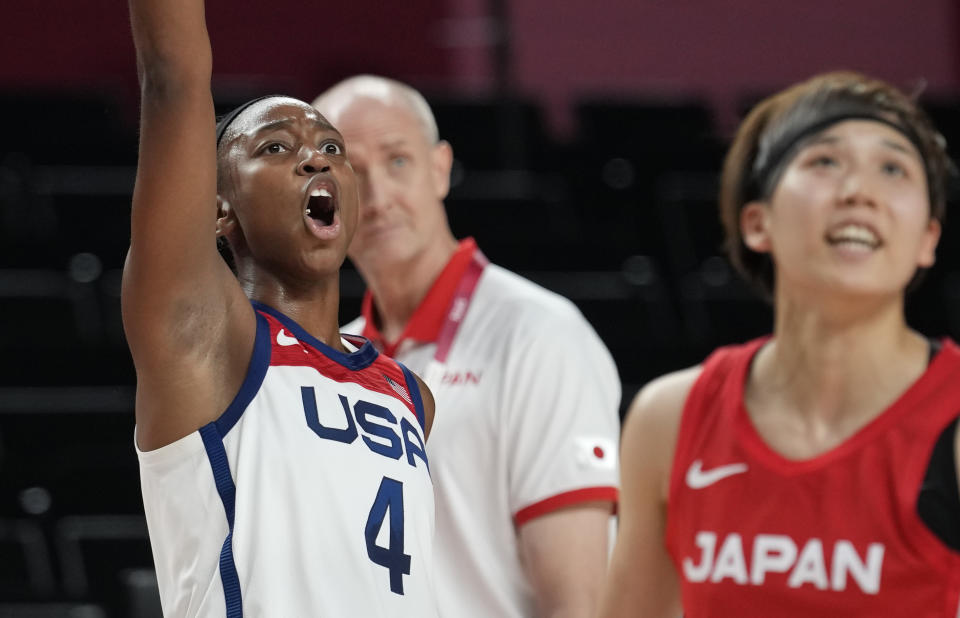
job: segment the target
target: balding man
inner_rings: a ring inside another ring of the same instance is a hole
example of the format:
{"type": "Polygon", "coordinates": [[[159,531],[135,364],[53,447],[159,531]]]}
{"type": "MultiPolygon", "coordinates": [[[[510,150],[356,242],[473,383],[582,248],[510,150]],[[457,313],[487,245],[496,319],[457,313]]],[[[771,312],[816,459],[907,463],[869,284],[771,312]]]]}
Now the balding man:
{"type": "Polygon", "coordinates": [[[437,536],[435,544],[438,598],[442,615],[459,617],[592,616],[607,565],[609,519],[617,498],[617,463],[619,381],[607,349],[571,302],[487,261],[470,237],[458,243],[449,227],[444,208],[453,156],[450,144],[439,140],[436,123],[426,100],[408,85],[375,76],[359,76],[343,81],[318,97],[313,103],[344,135],[348,155],[361,185],[360,223],[348,253],[368,286],[361,316],[345,330],[362,334],[425,378],[436,398],[438,414],[427,448],[436,495],[437,536]]]}

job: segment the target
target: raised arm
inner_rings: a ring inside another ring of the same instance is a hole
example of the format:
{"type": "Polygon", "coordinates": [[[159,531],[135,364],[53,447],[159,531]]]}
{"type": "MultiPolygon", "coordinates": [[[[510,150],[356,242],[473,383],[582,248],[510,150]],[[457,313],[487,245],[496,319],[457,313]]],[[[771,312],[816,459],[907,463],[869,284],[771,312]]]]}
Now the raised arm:
{"type": "Polygon", "coordinates": [[[674,449],[683,408],[688,394],[700,371],[699,366],[659,378],[644,388],[632,402],[624,427],[621,445],[621,491],[618,534],[599,614],[603,618],[678,618],[681,614],[679,586],[673,565],[665,545],[667,498],[674,449]]]}
{"type": "Polygon", "coordinates": [[[132,211],[131,244],[124,271],[122,301],[125,330],[138,375],[137,414],[139,447],[150,450],[176,440],[216,417],[226,407],[241,382],[250,355],[255,329],[254,315],[234,277],[216,251],[217,181],[214,111],[210,89],[212,59],[202,0],[130,0],[130,11],[142,96],[139,159],[132,211]]]}

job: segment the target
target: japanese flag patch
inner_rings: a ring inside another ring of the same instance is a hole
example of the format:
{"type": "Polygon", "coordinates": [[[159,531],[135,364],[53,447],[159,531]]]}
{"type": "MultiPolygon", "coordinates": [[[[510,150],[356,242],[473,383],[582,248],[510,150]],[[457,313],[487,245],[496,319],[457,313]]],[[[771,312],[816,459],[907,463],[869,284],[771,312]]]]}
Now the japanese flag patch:
{"type": "Polygon", "coordinates": [[[601,437],[576,437],[575,442],[575,450],[577,463],[582,467],[609,470],[615,469],[617,462],[617,445],[612,439],[601,437]]]}

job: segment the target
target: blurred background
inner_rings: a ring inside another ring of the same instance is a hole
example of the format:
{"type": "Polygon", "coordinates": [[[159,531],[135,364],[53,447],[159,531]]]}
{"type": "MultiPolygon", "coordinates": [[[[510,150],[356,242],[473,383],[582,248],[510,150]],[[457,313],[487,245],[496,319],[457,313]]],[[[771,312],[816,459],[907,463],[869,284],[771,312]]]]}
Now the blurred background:
{"type": "MultiPolygon", "coordinates": [[[[769,332],[772,312],[737,280],[719,249],[721,237],[715,207],[717,176],[726,142],[745,110],[764,95],[819,71],[844,68],[862,70],[920,95],[950,144],[960,144],[960,5],[953,0],[811,0],[795,3],[746,0],[419,0],[404,3],[209,0],[207,13],[215,60],[214,96],[221,112],[253,96],[282,91],[309,101],[332,82],[361,71],[407,80],[426,94],[457,157],[447,211],[457,237],[473,235],[490,259],[574,300],[616,357],[624,387],[624,407],[642,384],[659,374],[699,362],[713,347],[769,332]]],[[[160,616],[141,502],[133,435],[134,371],[125,345],[119,313],[120,272],[129,238],[129,208],[136,161],[137,86],[126,4],[115,0],[4,3],[0,53],[0,485],[0,618],[62,616],[111,618],[160,616]]],[[[908,319],[928,335],[960,337],[960,222],[952,205],[935,268],[908,302],[908,319]]],[[[364,286],[349,263],[343,271],[343,321],[357,314],[364,286]]]]}

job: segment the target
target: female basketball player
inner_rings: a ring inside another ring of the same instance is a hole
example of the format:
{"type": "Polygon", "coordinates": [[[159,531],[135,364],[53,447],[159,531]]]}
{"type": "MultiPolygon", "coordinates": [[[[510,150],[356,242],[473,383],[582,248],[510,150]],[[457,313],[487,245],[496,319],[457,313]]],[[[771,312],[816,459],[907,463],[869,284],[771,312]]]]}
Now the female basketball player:
{"type": "Polygon", "coordinates": [[[242,107],[214,128],[210,51],[202,0],[130,0],[130,10],[142,90],[140,158],[133,200],[131,245],[124,274],[123,299],[124,324],[137,371],[136,435],[145,505],[165,616],[435,616],[431,575],[433,499],[424,446],[433,411],[431,394],[407,369],[380,355],[364,340],[344,341],[338,333],[338,272],[357,221],[357,185],[339,133],[308,104],[288,97],[266,97],[242,107]],[[227,237],[236,260],[236,278],[217,253],[215,236],[227,237]]]}
{"type": "Polygon", "coordinates": [[[688,618],[745,616],[956,617],[960,590],[960,509],[955,462],[957,417],[960,412],[960,351],[952,341],[931,341],[911,330],[904,320],[904,294],[918,270],[932,266],[945,206],[945,177],[950,167],[942,140],[912,101],[890,86],[855,73],[819,75],[760,103],[741,125],[724,165],[720,204],[732,262],[774,299],[775,325],[772,337],[716,351],[703,365],[656,379],[637,396],[624,431],[620,530],[602,610],[602,616],[684,616],[688,618]]]}

